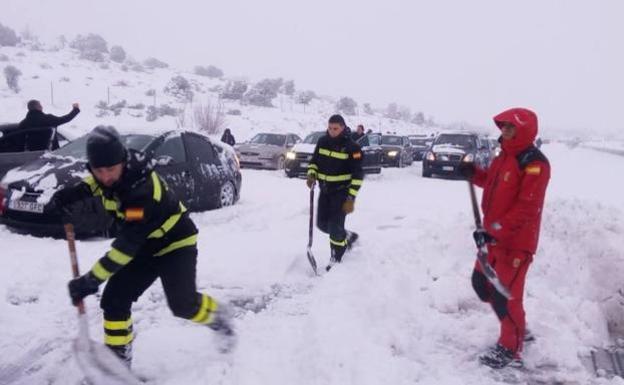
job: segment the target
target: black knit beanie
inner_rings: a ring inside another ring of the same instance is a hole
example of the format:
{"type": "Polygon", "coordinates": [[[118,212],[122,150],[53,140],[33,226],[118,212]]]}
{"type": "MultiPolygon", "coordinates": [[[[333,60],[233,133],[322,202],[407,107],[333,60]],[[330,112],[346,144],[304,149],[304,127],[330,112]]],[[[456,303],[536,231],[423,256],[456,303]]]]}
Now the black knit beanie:
{"type": "Polygon", "coordinates": [[[94,168],[105,167],[109,167],[121,163],[125,158],[126,154],[126,150],[116,129],[111,126],[97,126],[91,132],[87,140],[87,156],[90,167],[94,168]]]}

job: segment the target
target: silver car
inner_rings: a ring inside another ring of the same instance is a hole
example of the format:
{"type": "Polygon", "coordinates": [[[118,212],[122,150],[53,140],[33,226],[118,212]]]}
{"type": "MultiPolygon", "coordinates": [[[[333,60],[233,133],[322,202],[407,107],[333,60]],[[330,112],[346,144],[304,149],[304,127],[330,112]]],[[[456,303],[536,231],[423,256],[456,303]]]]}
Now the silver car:
{"type": "Polygon", "coordinates": [[[265,133],[259,133],[247,142],[235,145],[235,149],[240,161],[241,168],[274,169],[278,170],[284,168],[286,153],[297,143],[301,141],[298,135],[290,133],[285,134],[265,133]]]}

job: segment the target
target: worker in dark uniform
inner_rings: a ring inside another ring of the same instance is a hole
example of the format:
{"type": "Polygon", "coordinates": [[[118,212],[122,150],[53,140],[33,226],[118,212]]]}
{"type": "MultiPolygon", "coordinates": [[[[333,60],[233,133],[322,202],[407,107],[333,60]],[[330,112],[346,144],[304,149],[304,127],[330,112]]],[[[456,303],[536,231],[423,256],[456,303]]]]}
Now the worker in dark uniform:
{"type": "Polygon", "coordinates": [[[98,126],[89,135],[87,142],[88,168],[91,174],[76,186],[63,189],[56,193],[51,204],[66,218],[70,204],[93,196],[100,197],[107,212],[120,222],[118,234],[109,251],[97,261],[89,272],[69,282],[69,290],[72,301],[76,304],[88,295],[96,293],[100,284],[108,280],[99,304],[104,312],[104,337],[106,345],[130,366],[132,355],[132,334],[131,306],[156,279],[160,278],[168,304],[174,315],[209,327],[217,332],[223,343],[219,350],[226,351],[233,347],[234,335],[227,307],[205,294],[198,293],[196,289],[197,229],[188,215],[187,210],[156,172],[152,170],[151,164],[142,153],[124,147],[116,130],[109,126],[98,126]]]}
{"type": "Polygon", "coordinates": [[[56,135],[55,128],[71,121],[80,113],[79,104],[73,102],[71,112],[61,117],[50,114],[44,114],[42,104],[37,100],[30,100],[27,104],[28,112],[26,116],[19,124],[19,129],[27,130],[25,142],[25,151],[32,151],[54,150],[60,147],[56,135]],[[33,130],[38,128],[41,130],[33,130]]]}
{"type": "Polygon", "coordinates": [[[351,248],[358,237],[358,233],[346,231],[344,226],[346,215],[354,212],[354,202],[363,181],[362,159],[363,155],[359,145],[352,140],[347,130],[343,117],[339,115],[332,115],[329,120],[327,134],[319,139],[313,154],[308,170],[307,185],[312,189],[318,179],[321,192],[318,201],[317,225],[320,230],[329,234],[331,251],[330,263],[327,267],[328,271],[334,263],[340,263],[346,250],[351,248]]]}

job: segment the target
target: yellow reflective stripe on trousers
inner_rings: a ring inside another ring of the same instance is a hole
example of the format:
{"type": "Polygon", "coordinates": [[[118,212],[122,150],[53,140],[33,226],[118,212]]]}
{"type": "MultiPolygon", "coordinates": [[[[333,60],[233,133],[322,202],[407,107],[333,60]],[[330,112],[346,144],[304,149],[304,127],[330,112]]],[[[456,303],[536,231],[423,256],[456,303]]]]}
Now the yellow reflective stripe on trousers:
{"type": "Polygon", "coordinates": [[[343,160],[347,160],[350,154],[346,153],[333,151],[327,149],[321,148],[319,148],[319,154],[334,158],[343,160]]]}
{"type": "Polygon", "coordinates": [[[202,293],[202,300],[200,308],[194,317],[189,320],[198,323],[205,324],[209,324],[212,320],[214,312],[216,312],[218,305],[216,301],[210,297],[202,293]]]}
{"type": "Polygon", "coordinates": [[[307,175],[311,176],[309,175],[317,175],[317,171],[313,169],[308,169],[307,174],[307,175]]]}
{"type": "Polygon", "coordinates": [[[330,243],[337,246],[346,246],[347,244],[347,243],[346,239],[342,241],[336,241],[330,238],[330,243]]]}
{"type": "Polygon", "coordinates": [[[361,186],[363,184],[363,180],[359,179],[352,179],[351,184],[353,186],[361,186]]]}
{"type": "Polygon", "coordinates": [[[313,169],[314,170],[318,170],[318,166],[315,164],[309,164],[308,169],[309,170],[313,169]]]}
{"type": "Polygon", "coordinates": [[[348,191],[350,195],[355,196],[357,196],[358,192],[357,190],[353,189],[349,189],[349,191],[348,191]]]}
{"type": "Polygon", "coordinates": [[[132,320],[130,319],[123,321],[109,321],[105,319],[104,320],[104,328],[110,330],[128,330],[132,325],[132,320]]]}
{"type": "Polygon", "coordinates": [[[196,234],[181,240],[171,243],[170,245],[166,247],[154,254],[154,256],[161,256],[178,249],[189,246],[195,245],[197,241],[197,234],[196,234]]]}
{"type": "Polygon", "coordinates": [[[99,261],[95,263],[95,264],[91,270],[91,271],[94,275],[96,277],[102,281],[106,281],[109,277],[113,275],[113,273],[108,271],[103,267],[99,261]]]}
{"type": "Polygon", "coordinates": [[[132,259],[132,256],[126,254],[114,248],[112,248],[107,254],[108,258],[109,258],[116,263],[120,265],[125,265],[129,263],[132,259]]]}
{"type": "Polygon", "coordinates": [[[149,238],[161,238],[175,226],[181,217],[184,212],[186,212],[186,208],[180,202],[180,212],[169,217],[161,226],[161,227],[155,230],[147,236],[149,238]]]}
{"type": "Polygon", "coordinates": [[[154,187],[153,194],[153,198],[155,201],[160,202],[162,195],[162,187],[158,176],[156,172],[152,171],[151,175],[154,187]]]}
{"type": "Polygon", "coordinates": [[[351,180],[352,176],[351,174],[333,175],[328,175],[320,173],[319,172],[317,178],[320,180],[330,182],[334,182],[347,181],[351,180]]]}
{"type": "Polygon", "coordinates": [[[131,334],[130,334],[126,336],[112,336],[105,334],[104,337],[104,341],[106,345],[115,346],[120,346],[127,345],[131,343],[133,339],[133,335],[131,334]]]}

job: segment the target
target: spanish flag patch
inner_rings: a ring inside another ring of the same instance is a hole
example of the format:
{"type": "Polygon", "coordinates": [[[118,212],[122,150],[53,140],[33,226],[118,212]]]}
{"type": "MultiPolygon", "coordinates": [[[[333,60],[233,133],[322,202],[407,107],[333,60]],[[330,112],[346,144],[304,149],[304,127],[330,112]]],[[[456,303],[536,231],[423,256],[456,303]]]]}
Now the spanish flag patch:
{"type": "Polygon", "coordinates": [[[125,212],[125,215],[126,221],[139,221],[143,220],[144,216],[144,208],[134,207],[132,208],[127,208],[125,212]]]}
{"type": "Polygon", "coordinates": [[[533,166],[530,166],[525,169],[527,175],[540,175],[541,173],[541,167],[537,165],[533,166]]]}
{"type": "Polygon", "coordinates": [[[352,159],[361,159],[362,157],[362,153],[358,151],[358,152],[353,153],[352,157],[354,158],[352,159]]]}

